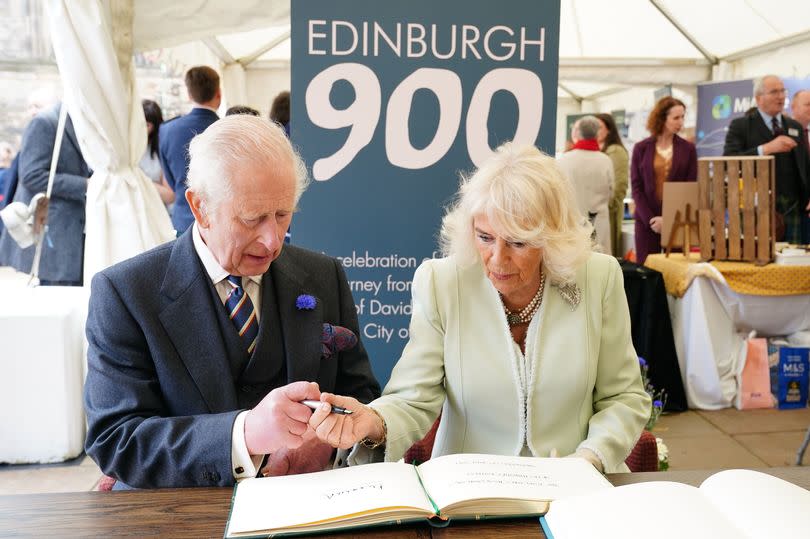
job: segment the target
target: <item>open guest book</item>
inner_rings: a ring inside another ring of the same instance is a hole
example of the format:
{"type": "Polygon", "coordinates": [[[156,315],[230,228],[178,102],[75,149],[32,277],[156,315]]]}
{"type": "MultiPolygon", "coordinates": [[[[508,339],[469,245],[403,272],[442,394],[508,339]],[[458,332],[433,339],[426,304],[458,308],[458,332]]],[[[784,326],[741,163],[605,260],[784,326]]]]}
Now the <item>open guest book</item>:
{"type": "Polygon", "coordinates": [[[731,539],[794,538],[810,536],[810,491],[773,476],[750,470],[725,470],[708,477],[699,488],[676,482],[647,482],[621,486],[590,494],[568,498],[555,502],[545,516],[541,517],[541,524],[548,539],[568,539],[590,537],[609,539],[640,537],[653,537],[657,539],[731,539]]]}
{"type": "Polygon", "coordinates": [[[377,463],[300,475],[247,479],[235,486],[225,537],[277,536],[314,533],[340,529],[427,520],[442,527],[453,519],[473,519],[539,515],[546,512],[550,501],[562,497],[608,489],[612,486],[589,462],[579,458],[543,458],[463,454],[435,458],[418,466],[401,463],[377,463]]]}

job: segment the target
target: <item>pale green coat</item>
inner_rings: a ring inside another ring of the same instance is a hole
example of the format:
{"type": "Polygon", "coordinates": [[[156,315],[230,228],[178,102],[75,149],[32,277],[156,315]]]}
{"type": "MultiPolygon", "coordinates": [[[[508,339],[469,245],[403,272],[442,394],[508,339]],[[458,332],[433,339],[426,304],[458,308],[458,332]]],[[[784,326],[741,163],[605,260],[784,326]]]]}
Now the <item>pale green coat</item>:
{"type": "MultiPolygon", "coordinates": [[[[383,415],[388,429],[385,460],[399,460],[411,444],[422,438],[442,409],[442,418],[433,449],[433,456],[458,453],[520,454],[524,441],[524,427],[527,423],[528,447],[534,456],[548,456],[553,448],[561,455],[572,453],[579,447],[590,449],[601,458],[606,472],[627,471],[624,460],[634,446],[650,414],[650,400],[642,386],[638,361],[631,342],[629,315],[620,267],[613,257],[594,253],[578,272],[575,280],[582,292],[581,302],[573,309],[555,286],[546,286],[542,304],[528,332],[525,349],[534,369],[528,400],[528,419],[524,419],[523,392],[513,360],[513,342],[498,294],[479,265],[462,269],[451,258],[428,260],[417,269],[413,284],[413,311],[410,327],[410,338],[382,396],[370,404],[383,415]]],[[[360,463],[382,458],[357,445],[349,462],[360,463]]]]}

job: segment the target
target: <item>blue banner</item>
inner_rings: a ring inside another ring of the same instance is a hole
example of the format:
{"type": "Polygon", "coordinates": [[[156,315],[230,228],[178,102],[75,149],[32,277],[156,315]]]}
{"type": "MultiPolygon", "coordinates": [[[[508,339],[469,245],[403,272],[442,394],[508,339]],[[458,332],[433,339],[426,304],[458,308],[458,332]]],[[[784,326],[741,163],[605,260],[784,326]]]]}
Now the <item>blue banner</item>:
{"type": "Polygon", "coordinates": [[[315,180],[304,195],[293,223],[293,243],[338,257],[344,266],[355,297],[361,332],[376,375],[384,384],[408,337],[411,280],[416,267],[426,258],[439,256],[436,239],[444,209],[457,189],[460,173],[483,163],[497,145],[511,139],[534,144],[553,155],[555,146],[560,0],[506,0],[499,2],[414,0],[406,2],[383,2],[368,0],[297,0],[291,3],[292,51],[292,141],[300,150],[315,180]]]}
{"type": "Polygon", "coordinates": [[[722,156],[727,129],[732,119],[743,115],[749,108],[757,106],[753,94],[753,79],[698,84],[697,90],[696,147],[698,157],[722,156]]]}

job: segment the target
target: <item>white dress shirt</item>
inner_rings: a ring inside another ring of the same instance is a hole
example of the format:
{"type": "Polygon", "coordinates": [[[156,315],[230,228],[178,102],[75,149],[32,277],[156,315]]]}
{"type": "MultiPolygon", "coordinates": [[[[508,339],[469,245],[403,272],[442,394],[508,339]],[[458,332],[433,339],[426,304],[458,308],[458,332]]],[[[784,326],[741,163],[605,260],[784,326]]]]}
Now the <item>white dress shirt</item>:
{"type": "MultiPolygon", "coordinates": [[[[769,130],[773,133],[772,119],[774,116],[769,115],[761,110],[762,109],[757,109],[759,113],[766,125],[769,130]]],[[[779,126],[784,130],[784,124],[781,113],[777,113],[775,116],[777,120],[779,126]]],[[[757,152],[759,156],[764,156],[764,144],[757,147],[757,152]]]]}
{"type": "MultiPolygon", "coordinates": [[[[265,455],[250,455],[247,449],[244,432],[244,424],[247,411],[243,411],[236,416],[232,431],[232,474],[237,481],[250,477],[255,477],[265,455]]],[[[193,245],[224,306],[232,287],[227,280],[228,272],[223,269],[201,237],[196,220],[192,227],[193,245]]],[[[259,320],[261,300],[261,275],[243,277],[243,287],[255,307],[257,324],[259,320]]]]}

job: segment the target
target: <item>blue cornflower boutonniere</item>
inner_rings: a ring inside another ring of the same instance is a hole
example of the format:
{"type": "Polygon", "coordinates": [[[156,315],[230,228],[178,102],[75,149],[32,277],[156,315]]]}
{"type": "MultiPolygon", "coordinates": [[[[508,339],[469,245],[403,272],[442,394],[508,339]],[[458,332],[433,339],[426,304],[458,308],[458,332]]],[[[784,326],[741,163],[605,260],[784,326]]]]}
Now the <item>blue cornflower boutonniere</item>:
{"type": "Polygon", "coordinates": [[[297,297],[296,302],[296,308],[299,310],[311,310],[315,309],[317,301],[315,297],[307,294],[302,294],[297,297]]]}

